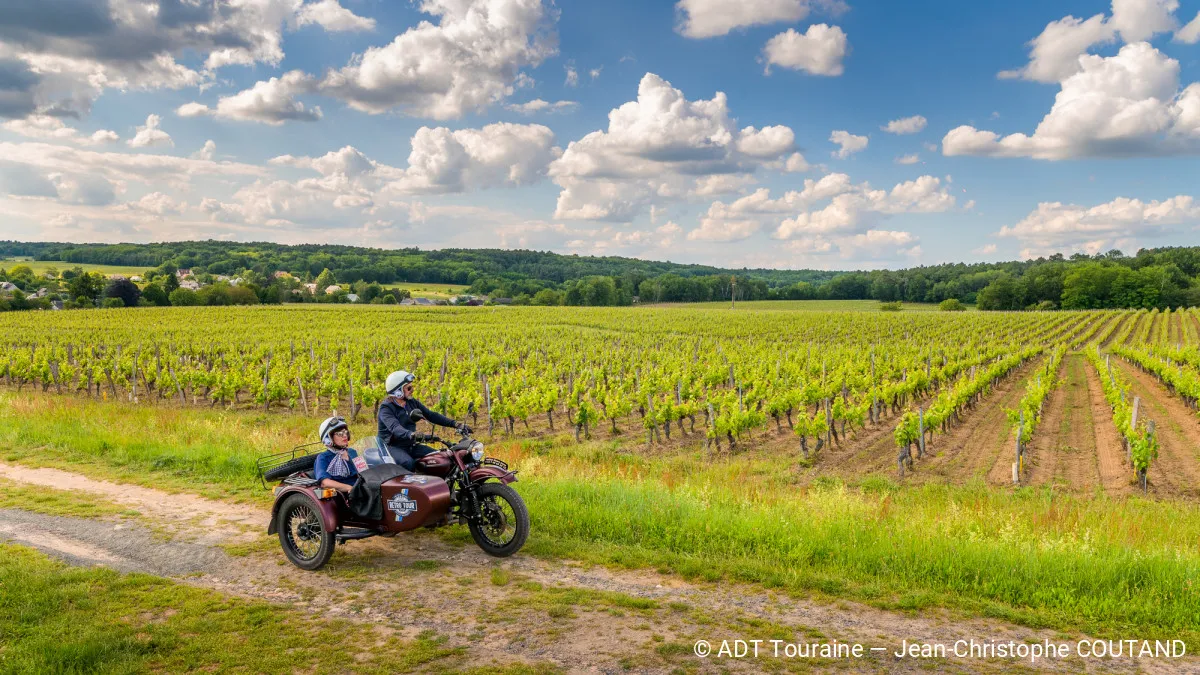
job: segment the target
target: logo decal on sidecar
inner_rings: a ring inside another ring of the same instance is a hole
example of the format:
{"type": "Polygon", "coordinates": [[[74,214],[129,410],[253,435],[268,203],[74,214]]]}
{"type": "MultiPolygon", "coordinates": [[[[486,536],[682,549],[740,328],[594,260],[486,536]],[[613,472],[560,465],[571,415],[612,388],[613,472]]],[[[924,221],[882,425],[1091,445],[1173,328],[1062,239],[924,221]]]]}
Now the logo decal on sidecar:
{"type": "Polygon", "coordinates": [[[397,521],[403,520],[403,518],[417,510],[417,504],[415,500],[409,498],[408,493],[408,489],[404,489],[392,497],[387,503],[388,508],[395,513],[397,521]]]}
{"type": "Polygon", "coordinates": [[[405,483],[425,485],[429,480],[427,476],[416,475],[410,474],[405,476],[401,481],[405,483]]]}

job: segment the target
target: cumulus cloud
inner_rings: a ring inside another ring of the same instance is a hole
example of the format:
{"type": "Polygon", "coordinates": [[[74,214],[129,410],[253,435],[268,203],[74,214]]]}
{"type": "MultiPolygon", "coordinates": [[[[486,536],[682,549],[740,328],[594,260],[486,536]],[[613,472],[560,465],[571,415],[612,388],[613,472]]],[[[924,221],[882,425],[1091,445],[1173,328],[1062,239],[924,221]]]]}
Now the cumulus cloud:
{"type": "Polygon", "coordinates": [[[902,135],[918,133],[926,127],[928,121],[923,116],[919,115],[893,120],[881,128],[882,130],[893,134],[902,135]]]}
{"type": "Polygon", "coordinates": [[[963,125],[948,132],[942,141],[943,153],[949,155],[1022,156],[1053,160],[1083,157],[1105,157],[1191,153],[1200,150],[1200,83],[1194,83],[1179,91],[1179,64],[1147,43],[1139,42],[1123,46],[1116,55],[1109,57],[1088,54],[1078,58],[1080,70],[1065,79],[1051,109],[1031,135],[1016,133],[1001,137],[997,133],[963,125]]]}
{"type": "Polygon", "coordinates": [[[812,24],[803,35],[792,28],[771,38],[764,47],[763,54],[768,70],[773,65],[794,70],[802,70],[814,75],[831,76],[838,76],[844,73],[843,61],[847,53],[848,45],[847,37],[840,27],[823,24],[812,24]]]}
{"type": "Polygon", "coordinates": [[[910,153],[896,158],[895,163],[902,165],[912,165],[919,162],[920,158],[918,153],[910,153]]]}
{"type": "Polygon", "coordinates": [[[1177,31],[1174,36],[1174,40],[1186,44],[1195,44],[1200,41],[1200,12],[1198,12],[1195,18],[1177,31]]]}
{"type": "Polygon", "coordinates": [[[592,132],[571,143],[560,158],[550,165],[550,177],[562,188],[556,205],[556,218],[612,220],[626,221],[657,200],[684,198],[699,189],[713,189],[712,175],[752,174],[763,168],[802,170],[808,166],[794,149],[794,133],[784,126],[738,128],[730,114],[725,93],[717,92],[711,100],[688,101],[683,93],[655,74],[647,73],[639,84],[637,100],[627,102],[610,112],[608,129],[592,132]]]}
{"type": "Polygon", "coordinates": [[[839,145],[840,149],[832,153],[832,156],[840,159],[844,159],[855,153],[865,149],[868,145],[869,140],[867,136],[859,136],[851,134],[844,130],[836,130],[831,133],[829,140],[833,143],[839,145]]]}
{"type": "Polygon", "coordinates": [[[215,157],[216,145],[213,140],[210,139],[205,141],[205,142],[201,149],[191,155],[192,159],[211,160],[215,157]]]}
{"type": "Polygon", "coordinates": [[[231,65],[278,64],[283,58],[282,31],[301,22],[318,23],[339,30],[349,25],[333,0],[304,4],[299,0],[252,0],[220,3],[147,0],[59,0],[53,3],[18,0],[8,5],[0,38],[0,116],[15,118],[37,113],[80,116],[89,112],[92,102],[107,89],[131,90],[178,89],[212,81],[215,70],[231,65]],[[199,63],[198,67],[176,61],[184,56],[199,63]]]}
{"type": "Polygon", "coordinates": [[[129,139],[127,143],[130,147],[137,148],[164,145],[174,146],[174,144],[169,134],[159,128],[161,118],[155,114],[150,114],[147,118],[145,124],[137,127],[135,136],[129,139]]]}
{"type": "Polygon", "coordinates": [[[564,84],[565,86],[574,87],[578,86],[579,82],[579,74],[574,66],[569,65],[565,67],[565,72],[566,74],[564,84]]]}
{"type": "Polygon", "coordinates": [[[689,38],[708,38],[724,35],[738,28],[784,22],[796,22],[806,18],[813,9],[835,16],[849,9],[841,0],[705,0],[679,0],[675,6],[678,17],[676,31],[689,38]]]}
{"type": "Polygon", "coordinates": [[[524,115],[531,115],[536,113],[545,112],[553,113],[573,111],[579,107],[579,102],[562,100],[554,102],[550,102],[540,99],[534,99],[528,102],[517,104],[509,104],[504,107],[509,110],[524,115]]]}
{"type": "Polygon", "coordinates": [[[1147,201],[1121,197],[1109,202],[1090,207],[1054,202],[1040,203],[1037,208],[1016,224],[1002,227],[997,236],[1016,239],[1023,246],[1021,257],[1028,258],[1063,251],[1080,251],[1092,254],[1115,247],[1120,243],[1143,241],[1200,224],[1200,207],[1191,196],[1179,195],[1168,199],[1147,201]]]}
{"type": "Polygon", "coordinates": [[[392,111],[441,120],[458,118],[469,112],[482,110],[512,94],[525,67],[534,67],[556,52],[555,39],[550,27],[557,14],[544,7],[541,0],[426,0],[419,5],[423,12],[438,17],[437,25],[426,20],[397,36],[389,45],[370,48],[341,69],[328,71],[320,85],[322,92],[342,100],[355,109],[374,114],[392,111]]]}
{"type": "Polygon", "coordinates": [[[770,225],[775,239],[817,238],[834,249],[832,237],[847,238],[863,234],[883,218],[896,214],[945,212],[954,208],[955,200],[936,177],[924,176],[895,185],[890,191],[873,189],[867,182],[855,184],[846,173],[831,173],[819,179],[805,179],[803,189],[788,191],[773,199],[768,188],[761,188],[730,203],[715,200],[701,219],[699,227],[688,233],[688,240],[729,242],[745,239],[770,225]]]}
{"type": "Polygon", "coordinates": [[[1030,41],[1030,62],[1019,70],[1002,71],[999,75],[1003,79],[1020,78],[1047,83],[1059,82],[1080,71],[1079,58],[1095,45],[1109,42],[1115,38],[1115,30],[1102,13],[1085,20],[1070,16],[1049,23],[1040,35],[1030,41]]]}
{"type": "Polygon", "coordinates": [[[296,25],[318,25],[331,32],[370,31],[374,29],[375,25],[374,19],[361,17],[341,6],[337,0],[321,0],[304,5],[296,15],[296,25]]]}
{"type": "Polygon", "coordinates": [[[111,130],[98,130],[89,135],[82,135],[78,129],[68,126],[59,118],[46,115],[33,115],[26,118],[9,120],[1,125],[5,130],[32,138],[47,139],[70,142],[81,145],[100,145],[114,142],[119,140],[119,136],[111,130]]]}
{"type": "Polygon", "coordinates": [[[320,108],[315,106],[310,108],[294,98],[298,94],[312,92],[318,83],[314,77],[298,70],[294,70],[280,76],[256,83],[253,87],[232,95],[221,97],[215,109],[193,101],[177,108],[176,114],[183,117],[214,116],[233,120],[258,122],[273,125],[280,125],[287,121],[317,121],[323,116],[320,108]]]}

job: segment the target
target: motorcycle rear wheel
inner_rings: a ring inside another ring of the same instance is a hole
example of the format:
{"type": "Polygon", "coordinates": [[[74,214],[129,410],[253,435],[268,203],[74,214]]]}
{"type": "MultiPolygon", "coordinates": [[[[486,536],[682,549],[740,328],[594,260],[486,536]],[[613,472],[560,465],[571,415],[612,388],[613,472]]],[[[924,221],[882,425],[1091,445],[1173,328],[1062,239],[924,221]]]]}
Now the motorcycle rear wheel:
{"type": "Polygon", "coordinates": [[[325,531],[321,520],[320,509],[313,499],[303,494],[293,494],[287,498],[281,506],[278,513],[278,536],[285,556],[296,566],[307,571],[314,571],[324,566],[332,556],[335,548],[336,540],[333,533],[325,531]]]}
{"type": "Polygon", "coordinates": [[[486,553],[495,557],[507,557],[516,553],[524,544],[530,532],[530,522],[527,508],[519,494],[507,485],[491,482],[480,486],[478,494],[479,500],[480,518],[468,525],[473,538],[479,547],[486,553]]]}

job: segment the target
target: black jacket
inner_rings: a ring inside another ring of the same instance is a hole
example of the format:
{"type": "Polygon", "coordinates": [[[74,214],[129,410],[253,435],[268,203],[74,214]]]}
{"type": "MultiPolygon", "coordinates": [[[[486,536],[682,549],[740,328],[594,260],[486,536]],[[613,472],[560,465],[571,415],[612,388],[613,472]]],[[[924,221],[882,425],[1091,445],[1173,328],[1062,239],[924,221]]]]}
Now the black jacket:
{"type": "Polygon", "coordinates": [[[379,406],[378,417],[378,439],[381,446],[406,450],[414,445],[413,434],[416,429],[416,422],[410,418],[409,413],[416,409],[421,410],[427,420],[434,424],[447,427],[455,427],[456,421],[431,410],[415,399],[408,399],[403,407],[390,396],[379,406]]]}

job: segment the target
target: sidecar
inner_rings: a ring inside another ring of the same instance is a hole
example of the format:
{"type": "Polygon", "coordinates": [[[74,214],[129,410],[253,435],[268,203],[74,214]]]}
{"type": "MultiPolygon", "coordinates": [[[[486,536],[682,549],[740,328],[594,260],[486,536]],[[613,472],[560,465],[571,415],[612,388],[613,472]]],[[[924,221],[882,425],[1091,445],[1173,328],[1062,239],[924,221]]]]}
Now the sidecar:
{"type": "Polygon", "coordinates": [[[318,443],[299,446],[291,451],[261,458],[258,467],[264,481],[282,480],[274,489],[275,497],[268,534],[278,534],[284,553],[293,564],[305,570],[317,570],[329,561],[338,543],[378,536],[389,536],[423,527],[433,527],[447,523],[451,502],[451,491],[446,481],[439,477],[409,472],[398,466],[385,461],[373,438],[367,438],[356,450],[367,462],[368,468],[362,472],[366,486],[362,492],[353,493],[359,500],[353,503],[350,496],[332,489],[320,488],[311,474],[316,455],[325,448],[318,443]]]}

